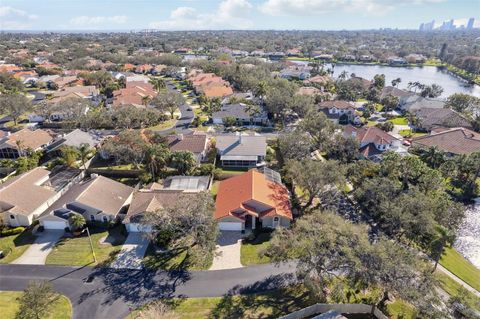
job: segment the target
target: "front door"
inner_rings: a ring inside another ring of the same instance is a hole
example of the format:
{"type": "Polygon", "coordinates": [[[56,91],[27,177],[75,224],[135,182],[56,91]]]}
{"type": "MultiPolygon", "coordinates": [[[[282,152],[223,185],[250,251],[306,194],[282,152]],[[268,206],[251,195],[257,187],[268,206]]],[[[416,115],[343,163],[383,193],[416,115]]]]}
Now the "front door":
{"type": "Polygon", "coordinates": [[[280,218],[278,216],[274,216],[276,217],[273,217],[273,228],[277,228],[280,224],[280,218]]]}

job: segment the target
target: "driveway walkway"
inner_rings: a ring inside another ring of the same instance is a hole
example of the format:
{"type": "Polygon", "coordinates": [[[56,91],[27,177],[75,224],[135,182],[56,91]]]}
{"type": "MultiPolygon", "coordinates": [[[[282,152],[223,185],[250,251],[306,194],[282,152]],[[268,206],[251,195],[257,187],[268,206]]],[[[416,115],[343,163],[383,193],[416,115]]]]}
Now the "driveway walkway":
{"type": "Polygon", "coordinates": [[[24,264],[41,265],[45,265],[45,262],[48,255],[52,250],[59,239],[63,236],[64,232],[63,230],[45,230],[42,232],[37,232],[36,235],[38,236],[33,244],[18,258],[11,263],[16,264],[24,264]]]}
{"type": "Polygon", "coordinates": [[[142,261],[148,247],[149,241],[142,233],[138,232],[130,232],[124,244],[115,261],[111,265],[112,268],[121,269],[143,269],[142,261]]]}
{"type": "Polygon", "coordinates": [[[235,231],[222,231],[218,239],[216,249],[215,256],[210,270],[234,269],[243,267],[240,260],[241,242],[243,235],[241,232],[235,231]]]}

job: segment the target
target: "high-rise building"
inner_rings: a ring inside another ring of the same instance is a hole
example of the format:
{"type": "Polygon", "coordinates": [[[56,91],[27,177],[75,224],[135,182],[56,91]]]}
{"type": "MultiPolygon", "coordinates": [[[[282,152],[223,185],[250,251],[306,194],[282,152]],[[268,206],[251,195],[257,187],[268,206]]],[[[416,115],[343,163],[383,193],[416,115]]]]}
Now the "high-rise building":
{"type": "Polygon", "coordinates": [[[465,28],[469,29],[473,29],[475,25],[475,18],[471,18],[468,20],[467,27],[465,28]]]}

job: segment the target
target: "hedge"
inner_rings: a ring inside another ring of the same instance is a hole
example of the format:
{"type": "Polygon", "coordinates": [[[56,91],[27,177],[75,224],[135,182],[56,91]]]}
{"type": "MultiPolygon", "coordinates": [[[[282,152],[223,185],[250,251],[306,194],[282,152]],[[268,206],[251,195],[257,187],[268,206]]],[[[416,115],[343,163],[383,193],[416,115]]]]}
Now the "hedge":
{"type": "Polygon", "coordinates": [[[0,231],[0,236],[4,237],[5,236],[9,236],[18,234],[22,233],[25,229],[24,227],[18,227],[14,228],[10,228],[4,229],[0,231]]]}

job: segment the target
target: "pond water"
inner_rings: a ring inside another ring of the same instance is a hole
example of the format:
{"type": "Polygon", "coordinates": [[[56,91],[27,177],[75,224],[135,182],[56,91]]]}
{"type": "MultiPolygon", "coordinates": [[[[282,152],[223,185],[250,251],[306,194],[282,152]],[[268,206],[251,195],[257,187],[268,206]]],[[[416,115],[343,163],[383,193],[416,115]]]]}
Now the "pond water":
{"type": "Polygon", "coordinates": [[[470,207],[467,211],[461,227],[460,228],[454,247],[466,258],[473,264],[480,269],[480,198],[477,198],[475,205],[470,207]]]}
{"type": "MultiPolygon", "coordinates": [[[[357,76],[367,79],[372,79],[377,74],[385,74],[386,82],[386,86],[391,85],[391,81],[397,78],[401,78],[401,83],[397,86],[402,89],[407,89],[408,82],[417,82],[430,85],[434,83],[439,85],[445,90],[440,97],[445,98],[454,93],[465,93],[480,97],[480,86],[476,85],[470,85],[463,80],[453,75],[446,71],[433,66],[415,67],[394,67],[375,65],[336,64],[334,68],[334,76],[335,78],[345,70],[349,75],[353,73],[357,76]]],[[[298,63],[305,64],[305,61],[295,61],[298,63]]],[[[328,64],[326,67],[330,67],[328,64]]]]}

